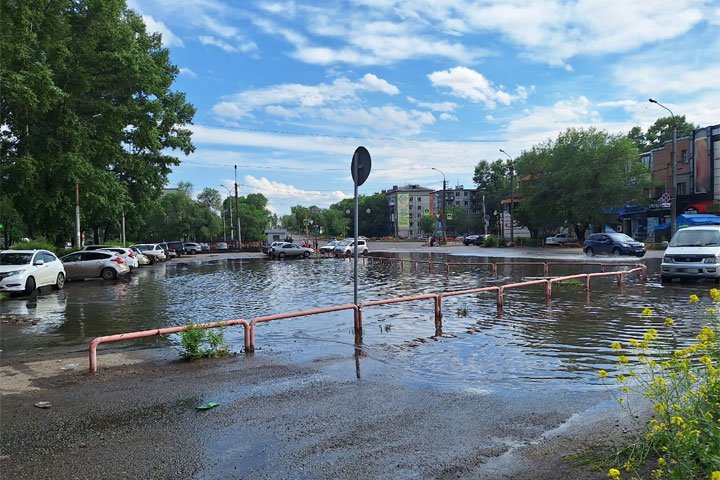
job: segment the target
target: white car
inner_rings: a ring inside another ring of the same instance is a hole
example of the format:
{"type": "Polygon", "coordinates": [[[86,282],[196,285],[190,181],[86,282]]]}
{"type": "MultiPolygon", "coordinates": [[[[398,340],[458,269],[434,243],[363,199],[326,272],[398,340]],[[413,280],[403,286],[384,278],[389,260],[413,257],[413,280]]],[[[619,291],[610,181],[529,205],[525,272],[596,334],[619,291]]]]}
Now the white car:
{"type": "Polygon", "coordinates": [[[323,254],[327,253],[332,254],[336,245],[337,245],[338,241],[334,239],[329,241],[326,244],[319,248],[320,253],[324,253],[323,254]]]}
{"type": "Polygon", "coordinates": [[[567,233],[560,233],[562,234],[557,234],[553,236],[548,237],[544,240],[546,245],[558,245],[571,242],[576,242],[576,240],[567,233]]]}
{"type": "Polygon", "coordinates": [[[66,276],[63,263],[52,253],[46,250],[5,250],[0,253],[0,292],[19,292],[29,295],[39,288],[45,286],[52,285],[54,289],[59,290],[63,288],[66,276]]]}
{"type": "Polygon", "coordinates": [[[109,251],[117,254],[123,258],[126,262],[130,270],[138,268],[140,264],[137,258],[135,253],[132,249],[123,247],[108,247],[97,250],[104,251],[109,251]]]}
{"type": "Polygon", "coordinates": [[[164,249],[158,244],[138,244],[133,246],[142,252],[142,253],[150,258],[151,263],[161,262],[167,260],[164,249]]]}
{"type": "MultiPolygon", "coordinates": [[[[349,238],[339,242],[335,247],[333,251],[335,255],[354,255],[355,247],[353,238],[349,238]]],[[[367,255],[369,251],[368,249],[366,240],[362,238],[358,238],[358,244],[357,249],[359,255],[367,255]]]]}

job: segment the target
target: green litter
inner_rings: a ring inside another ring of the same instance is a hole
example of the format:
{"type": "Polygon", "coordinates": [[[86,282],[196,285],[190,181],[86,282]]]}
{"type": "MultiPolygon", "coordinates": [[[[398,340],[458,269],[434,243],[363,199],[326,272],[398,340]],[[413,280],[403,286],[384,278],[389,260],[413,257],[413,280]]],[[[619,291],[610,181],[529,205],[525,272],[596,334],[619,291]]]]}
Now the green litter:
{"type": "Polygon", "coordinates": [[[207,410],[218,406],[221,404],[214,402],[206,402],[196,407],[197,410],[207,410]]]}

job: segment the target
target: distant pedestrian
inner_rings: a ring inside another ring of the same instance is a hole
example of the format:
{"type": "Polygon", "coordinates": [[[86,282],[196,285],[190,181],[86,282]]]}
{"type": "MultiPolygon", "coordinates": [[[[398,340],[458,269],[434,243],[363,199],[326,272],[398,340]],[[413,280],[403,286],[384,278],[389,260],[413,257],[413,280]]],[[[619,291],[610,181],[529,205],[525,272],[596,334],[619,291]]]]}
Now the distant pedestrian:
{"type": "Polygon", "coordinates": [[[429,238],[429,243],[431,247],[433,247],[435,243],[435,238],[432,234],[429,238]]]}

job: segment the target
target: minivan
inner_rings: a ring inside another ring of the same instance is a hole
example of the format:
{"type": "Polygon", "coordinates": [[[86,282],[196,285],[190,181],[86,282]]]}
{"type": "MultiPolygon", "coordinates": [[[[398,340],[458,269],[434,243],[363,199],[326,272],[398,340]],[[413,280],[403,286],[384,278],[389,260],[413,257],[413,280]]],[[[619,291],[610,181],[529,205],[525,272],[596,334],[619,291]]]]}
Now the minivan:
{"type": "Polygon", "coordinates": [[[708,225],[689,227],[680,229],[673,235],[663,256],[661,267],[661,282],[671,282],[674,278],[713,279],[716,283],[720,283],[720,225],[708,225]]]}
{"type": "MultiPolygon", "coordinates": [[[[344,255],[354,255],[355,247],[353,238],[347,238],[337,243],[333,251],[335,256],[344,255]]],[[[368,255],[368,249],[367,244],[365,239],[359,237],[358,242],[357,250],[359,255],[368,255]]]]}

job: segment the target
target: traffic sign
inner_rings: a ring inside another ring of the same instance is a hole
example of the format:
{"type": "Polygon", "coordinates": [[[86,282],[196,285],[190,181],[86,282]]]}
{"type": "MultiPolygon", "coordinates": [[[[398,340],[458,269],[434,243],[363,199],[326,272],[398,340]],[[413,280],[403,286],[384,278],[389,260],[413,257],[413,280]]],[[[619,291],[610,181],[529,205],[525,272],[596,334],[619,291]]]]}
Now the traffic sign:
{"type": "Polygon", "coordinates": [[[361,186],[367,179],[370,173],[371,167],[371,160],[369,152],[365,147],[359,146],[354,153],[351,164],[351,173],[354,181],[357,186],[361,186]],[[357,171],[357,177],[355,176],[357,171]]]}

